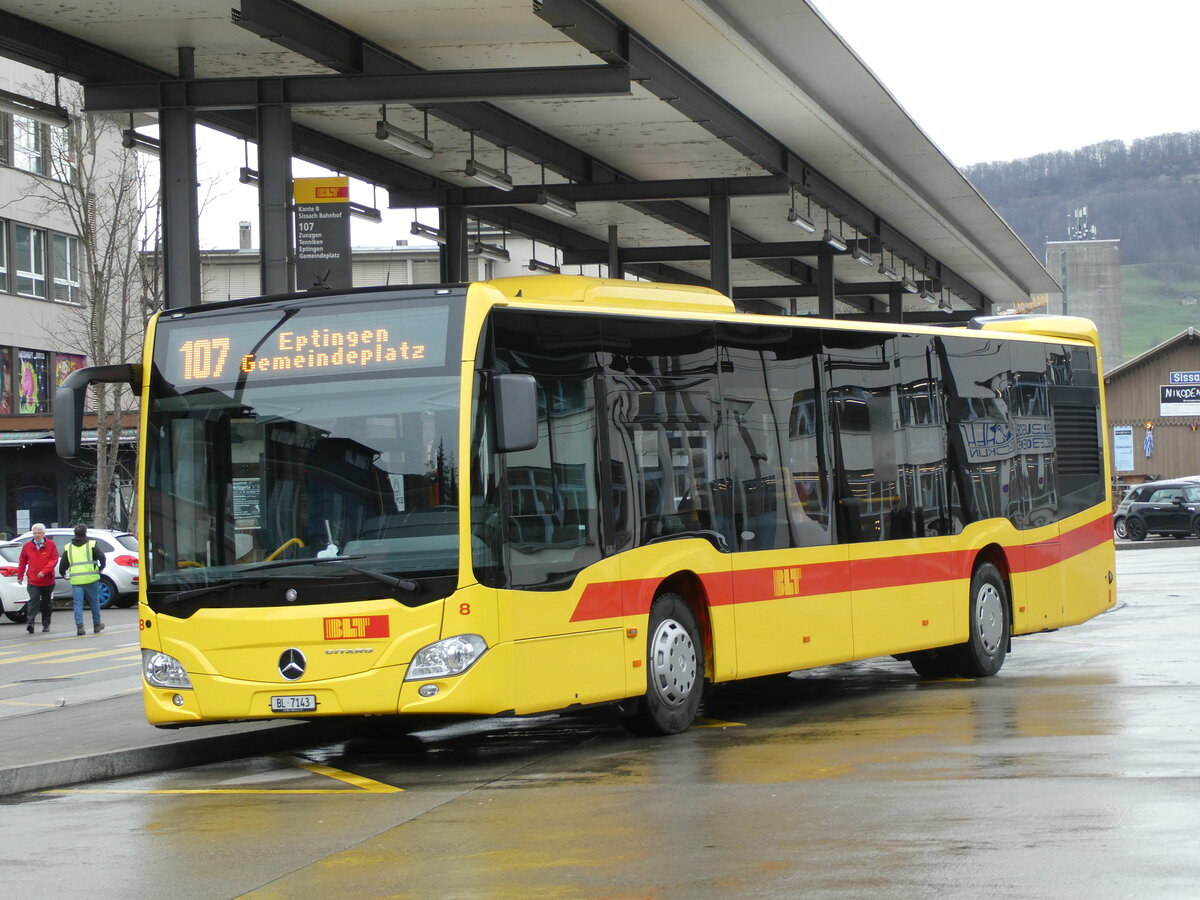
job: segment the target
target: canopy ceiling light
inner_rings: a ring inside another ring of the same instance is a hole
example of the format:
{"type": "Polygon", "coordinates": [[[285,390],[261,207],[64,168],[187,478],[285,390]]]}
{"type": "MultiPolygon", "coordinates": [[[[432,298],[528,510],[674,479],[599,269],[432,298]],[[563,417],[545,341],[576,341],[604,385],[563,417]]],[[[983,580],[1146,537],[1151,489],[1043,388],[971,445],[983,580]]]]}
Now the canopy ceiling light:
{"type": "Polygon", "coordinates": [[[488,166],[473,159],[468,159],[464,170],[466,175],[488,186],[504,191],[513,191],[513,182],[511,177],[504,171],[488,166]]]}
{"type": "Polygon", "coordinates": [[[548,273],[553,274],[561,274],[560,266],[538,260],[532,257],[528,262],[528,267],[531,271],[548,273]]]}
{"type": "Polygon", "coordinates": [[[908,293],[917,293],[919,289],[916,283],[908,277],[907,266],[905,263],[904,269],[904,273],[900,283],[904,291],[908,293]]]}
{"type": "Polygon", "coordinates": [[[848,245],[841,235],[841,223],[839,219],[839,234],[833,234],[829,226],[830,213],[826,208],[826,224],[821,241],[836,252],[843,252],[848,249],[848,245]]]}
{"type": "Polygon", "coordinates": [[[478,256],[495,261],[507,263],[511,261],[510,253],[504,248],[493,244],[486,243],[476,240],[472,244],[468,250],[468,254],[478,256]]]}
{"type": "Polygon", "coordinates": [[[386,105],[381,107],[381,120],[376,123],[376,138],[413,155],[426,159],[432,159],[434,155],[434,147],[428,138],[428,113],[425,111],[425,137],[418,136],[386,121],[386,105]]]}
{"type": "Polygon", "coordinates": [[[513,187],[513,181],[507,170],[507,146],[504,150],[504,166],[502,170],[486,165],[475,160],[474,138],[474,132],[470,134],[470,156],[465,165],[465,174],[485,185],[504,191],[511,191],[513,187]]]}
{"type": "Polygon", "coordinates": [[[901,276],[894,270],[894,255],[891,256],[892,266],[887,265],[883,260],[881,248],[881,257],[878,269],[878,273],[889,280],[896,282],[901,281],[901,276]]]}
{"type": "Polygon", "coordinates": [[[796,209],[795,198],[795,186],[793,185],[791,191],[791,206],[788,212],[787,219],[789,223],[798,227],[809,233],[815,233],[816,226],[811,216],[811,197],[806,197],[807,205],[807,215],[801,213],[796,209]]]}
{"type": "Polygon", "coordinates": [[[160,139],[143,135],[132,129],[124,129],[122,133],[122,146],[127,149],[136,150],[156,157],[160,155],[161,149],[160,139]]]}
{"type": "Polygon", "coordinates": [[[410,233],[414,235],[421,236],[434,241],[439,244],[446,244],[446,237],[442,231],[417,221],[413,221],[410,227],[410,233]]]}
{"type": "Polygon", "coordinates": [[[68,126],[70,122],[69,112],[61,106],[48,104],[43,102],[4,90],[0,90],[0,112],[4,112],[50,125],[64,128],[68,126]]]}
{"type": "Polygon", "coordinates": [[[382,216],[381,212],[378,208],[372,207],[353,201],[349,201],[348,206],[350,215],[354,217],[378,223],[382,222],[382,216]]]}
{"type": "Polygon", "coordinates": [[[852,259],[864,266],[869,266],[873,265],[873,259],[869,254],[862,250],[859,241],[859,236],[858,229],[854,228],[855,238],[853,247],[850,254],[852,259]]]}
{"type": "Polygon", "coordinates": [[[239,181],[244,184],[258,184],[260,179],[258,171],[247,166],[242,166],[239,171],[239,181]]]}
{"type": "Polygon", "coordinates": [[[557,214],[570,218],[577,216],[577,209],[575,203],[543,189],[538,192],[537,199],[538,204],[557,214]]]}

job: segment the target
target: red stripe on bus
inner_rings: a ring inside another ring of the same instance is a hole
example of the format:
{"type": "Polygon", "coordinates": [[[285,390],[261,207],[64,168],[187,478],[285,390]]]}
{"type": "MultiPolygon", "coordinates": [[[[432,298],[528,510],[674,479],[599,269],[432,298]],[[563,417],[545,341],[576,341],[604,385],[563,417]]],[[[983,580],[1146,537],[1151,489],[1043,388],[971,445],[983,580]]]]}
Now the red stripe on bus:
{"type": "MultiPolygon", "coordinates": [[[[785,596],[805,597],[859,590],[894,588],[968,578],[977,551],[964,550],[858,560],[815,563],[700,574],[711,607],[765,601],[785,596]],[[791,592],[781,594],[777,587],[781,571],[798,570],[791,585],[791,592]]],[[[1057,540],[1005,547],[1012,572],[1034,571],[1062,562],[1111,540],[1111,523],[1105,517],[1063,533],[1057,540]]],[[[660,579],[637,579],[621,582],[587,584],[570,620],[574,622],[647,614],[660,579]]]]}

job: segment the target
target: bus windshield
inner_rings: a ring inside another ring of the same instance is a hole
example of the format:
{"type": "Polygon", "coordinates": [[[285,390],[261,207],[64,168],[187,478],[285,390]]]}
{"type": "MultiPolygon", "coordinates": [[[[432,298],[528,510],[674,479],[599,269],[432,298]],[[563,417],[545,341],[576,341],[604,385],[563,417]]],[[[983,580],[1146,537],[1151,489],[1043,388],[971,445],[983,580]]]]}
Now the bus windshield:
{"type": "Polygon", "coordinates": [[[158,324],[146,448],[148,599],[152,606],[265,605],[288,602],[279,583],[312,583],[318,590],[299,591],[307,600],[325,602],[385,596],[422,603],[451,588],[458,563],[458,447],[460,379],[446,326],[453,317],[446,303],[403,308],[361,302],[351,310],[311,300],[301,309],[248,310],[244,320],[207,320],[200,314],[158,324]],[[414,359],[400,360],[401,348],[414,359]]]}

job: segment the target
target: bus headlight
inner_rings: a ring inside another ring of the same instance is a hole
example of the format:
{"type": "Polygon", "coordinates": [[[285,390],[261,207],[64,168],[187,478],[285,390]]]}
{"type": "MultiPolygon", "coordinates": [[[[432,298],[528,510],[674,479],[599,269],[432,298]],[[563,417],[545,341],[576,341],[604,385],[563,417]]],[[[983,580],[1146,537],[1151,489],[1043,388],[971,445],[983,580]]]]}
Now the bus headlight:
{"type": "Polygon", "coordinates": [[[405,677],[406,681],[420,680],[458,675],[470,668],[488,649],[483,637],[473,634],[454,636],[424,647],[415,654],[405,677]]]}
{"type": "Polygon", "coordinates": [[[158,651],[143,649],[142,654],[143,673],[146,681],[153,686],[165,688],[192,689],[191,681],[181,663],[173,657],[158,651]]]}

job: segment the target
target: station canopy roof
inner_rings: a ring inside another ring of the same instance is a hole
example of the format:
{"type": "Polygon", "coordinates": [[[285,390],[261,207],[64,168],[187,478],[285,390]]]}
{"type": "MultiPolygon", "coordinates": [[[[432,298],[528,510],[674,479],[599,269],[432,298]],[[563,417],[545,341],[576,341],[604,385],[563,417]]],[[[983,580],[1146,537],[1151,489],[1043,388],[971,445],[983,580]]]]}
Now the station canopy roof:
{"type": "Polygon", "coordinates": [[[731,286],[741,306],[753,309],[815,310],[820,237],[827,228],[850,245],[833,259],[838,313],[884,314],[895,291],[889,269],[927,292],[903,295],[905,319],[919,320],[945,300],[961,315],[1011,305],[1059,288],[1022,242],[809,3],[790,0],[305,0],[182,0],[111,0],[77,3],[60,0],[0,0],[0,53],[110,92],[88,94],[89,106],[117,110],[138,102],[195,105],[200,122],[253,141],[255,112],[243,106],[246,95],[283,99],[290,105],[294,155],[388,188],[391,206],[464,204],[468,217],[560,247],[563,263],[607,263],[614,234],[626,270],[662,281],[709,282],[710,198],[729,196],[731,286]],[[376,137],[386,94],[386,121],[433,144],[430,158],[414,155],[376,137]],[[472,153],[476,162],[511,176],[513,191],[486,186],[466,173],[472,153]],[[552,196],[575,202],[576,215],[569,218],[538,202],[543,184],[552,196]],[[179,89],[180,47],[194,47],[194,79],[179,89]],[[789,210],[814,222],[815,235],[789,222],[789,210]],[[861,265],[849,253],[857,246],[871,257],[861,265]],[[286,76],[353,76],[299,81],[286,76]]]}

